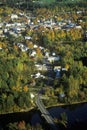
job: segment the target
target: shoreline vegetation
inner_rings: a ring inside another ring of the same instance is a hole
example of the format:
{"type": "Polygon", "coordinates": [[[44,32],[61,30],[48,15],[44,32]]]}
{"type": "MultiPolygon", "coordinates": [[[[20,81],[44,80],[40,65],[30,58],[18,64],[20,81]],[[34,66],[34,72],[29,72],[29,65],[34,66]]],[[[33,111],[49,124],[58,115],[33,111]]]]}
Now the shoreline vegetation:
{"type": "MultiPolygon", "coordinates": [[[[53,107],[62,107],[63,105],[63,107],[67,106],[76,105],[83,104],[87,103],[87,101],[85,99],[84,101],[78,102],[78,101],[70,103],[60,103],[52,105],[45,106],[46,109],[49,109],[53,107]]],[[[17,113],[19,113],[24,112],[22,113],[27,112],[29,112],[33,110],[38,110],[38,108],[36,107],[30,107],[32,108],[22,109],[18,110],[20,111],[16,111],[12,112],[14,111],[10,112],[7,112],[3,113],[5,112],[0,113],[0,116],[3,115],[17,113]]]]}
{"type": "Polygon", "coordinates": [[[83,104],[87,103],[87,101],[78,102],[77,100],[77,102],[67,103],[59,103],[55,105],[49,106],[47,106],[48,109],[54,107],[62,107],[63,105],[63,107],[67,106],[76,105],[83,104]]]}
{"type": "MultiPolygon", "coordinates": [[[[23,119],[19,121],[16,120],[9,123],[9,122],[4,125],[4,128],[1,129],[4,130],[5,127],[7,129],[5,130],[9,130],[10,126],[11,128],[11,130],[15,129],[14,128],[15,125],[17,129],[18,130],[20,129],[18,128],[23,128],[24,125],[25,129],[26,130],[28,130],[28,128],[33,130],[40,127],[40,130],[47,130],[47,126],[49,129],[49,127],[46,122],[41,125],[42,124],[37,124],[33,126],[28,123],[27,123],[25,119],[23,119]],[[45,124],[45,126],[43,129],[43,125],[45,124]],[[19,125],[20,124],[22,125],[19,125]]],[[[60,115],[62,119],[58,119],[54,118],[54,121],[58,127],[62,128],[64,129],[62,130],[67,129],[67,117],[66,113],[63,113],[60,115]],[[66,118],[63,118],[64,117],[66,118]]],[[[39,111],[37,108],[32,108],[34,107],[30,108],[27,110],[22,110],[14,113],[10,113],[0,114],[0,118],[3,118],[4,115],[8,115],[9,117],[9,114],[19,114],[24,113],[22,114],[31,112],[30,116],[33,112],[34,111],[38,110],[39,111]]],[[[74,102],[70,104],[61,103],[54,105],[45,107],[48,109],[55,107],[62,107],[63,106],[64,107],[72,105],[75,105],[87,103],[86,101],[82,101],[84,102],[74,102]]],[[[79,125],[79,123],[83,124],[82,123],[86,125],[84,122],[78,122],[79,125]]],[[[75,124],[73,125],[77,125],[77,123],[75,124]]],[[[72,125],[71,128],[73,127],[72,125]]],[[[29,123],[29,120],[28,121],[29,123]]]]}

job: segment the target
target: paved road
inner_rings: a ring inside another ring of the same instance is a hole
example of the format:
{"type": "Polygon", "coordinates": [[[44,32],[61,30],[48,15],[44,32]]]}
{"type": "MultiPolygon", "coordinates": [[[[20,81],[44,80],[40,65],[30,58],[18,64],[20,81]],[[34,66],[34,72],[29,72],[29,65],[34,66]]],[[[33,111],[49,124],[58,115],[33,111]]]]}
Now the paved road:
{"type": "Polygon", "coordinates": [[[53,119],[50,114],[46,109],[43,103],[42,104],[41,95],[38,95],[36,101],[36,103],[42,114],[42,115],[46,120],[50,126],[51,126],[52,130],[60,130],[55,126],[55,122],[54,124],[53,119]]]}

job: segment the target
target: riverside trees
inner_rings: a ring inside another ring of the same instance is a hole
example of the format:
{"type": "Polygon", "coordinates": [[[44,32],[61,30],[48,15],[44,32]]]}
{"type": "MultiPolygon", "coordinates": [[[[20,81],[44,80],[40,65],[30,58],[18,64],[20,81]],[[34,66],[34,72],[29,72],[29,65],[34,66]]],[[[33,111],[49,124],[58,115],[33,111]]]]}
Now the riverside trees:
{"type": "MultiPolygon", "coordinates": [[[[9,112],[9,110],[11,111],[15,111],[16,109],[20,109],[24,106],[26,109],[28,105],[29,107],[31,103],[30,97],[30,93],[29,90],[27,86],[25,88],[25,84],[27,84],[31,81],[31,77],[30,76],[32,72],[31,73],[31,69],[29,69],[31,66],[29,68],[29,64],[30,65],[32,61],[26,61],[26,59],[24,60],[16,58],[10,59],[1,57],[0,60],[0,75],[1,79],[0,80],[1,80],[0,85],[0,112],[7,111],[9,112]],[[27,94],[27,99],[26,97],[27,94]],[[23,96],[21,96],[22,94],[23,96]],[[22,99],[20,98],[22,97],[22,99]]],[[[33,71],[35,69],[32,69],[32,70],[33,71]]],[[[33,63],[32,66],[33,67],[33,63]]]]}

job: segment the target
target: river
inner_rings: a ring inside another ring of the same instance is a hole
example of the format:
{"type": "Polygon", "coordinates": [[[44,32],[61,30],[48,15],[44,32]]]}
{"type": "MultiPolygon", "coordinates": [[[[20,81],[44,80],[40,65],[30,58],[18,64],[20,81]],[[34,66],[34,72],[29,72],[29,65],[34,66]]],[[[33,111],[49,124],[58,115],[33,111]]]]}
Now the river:
{"type": "MultiPolygon", "coordinates": [[[[72,105],[66,106],[52,107],[47,110],[51,113],[52,117],[56,117],[56,118],[60,119],[61,112],[62,113],[64,113],[65,112],[67,116],[67,130],[74,130],[76,128],[83,128],[81,129],[87,128],[87,103],[82,103],[84,104],[72,105]]],[[[0,115],[0,127],[2,128],[6,127],[4,126],[10,122],[15,122],[19,121],[24,120],[28,123],[32,124],[31,125],[42,124],[43,120],[43,118],[41,118],[39,110],[32,110],[28,112],[16,113],[12,114],[0,115]]]]}

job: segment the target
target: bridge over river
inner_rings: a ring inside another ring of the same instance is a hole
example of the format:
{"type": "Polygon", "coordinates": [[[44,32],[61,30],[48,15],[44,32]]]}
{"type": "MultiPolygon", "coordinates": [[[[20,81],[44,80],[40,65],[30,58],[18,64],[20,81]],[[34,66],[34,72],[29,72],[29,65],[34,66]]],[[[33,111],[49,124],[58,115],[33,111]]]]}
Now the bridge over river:
{"type": "Polygon", "coordinates": [[[41,99],[41,95],[39,95],[41,94],[37,95],[36,101],[36,105],[37,105],[39,109],[42,114],[42,115],[51,127],[52,129],[53,130],[59,130],[59,128],[57,128],[54,122],[52,117],[45,107],[41,99]]]}

